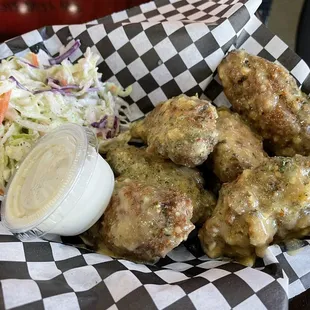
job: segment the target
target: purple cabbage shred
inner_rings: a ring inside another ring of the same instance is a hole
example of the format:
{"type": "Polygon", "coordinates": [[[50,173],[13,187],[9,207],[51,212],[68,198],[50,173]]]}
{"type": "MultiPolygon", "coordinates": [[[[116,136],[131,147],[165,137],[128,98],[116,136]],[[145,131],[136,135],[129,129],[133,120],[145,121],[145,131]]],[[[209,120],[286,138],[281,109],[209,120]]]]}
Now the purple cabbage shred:
{"type": "Polygon", "coordinates": [[[90,125],[93,126],[94,128],[103,129],[106,127],[108,119],[108,116],[107,115],[105,116],[98,122],[94,122],[90,125]]]}
{"type": "Polygon", "coordinates": [[[39,94],[44,92],[48,92],[59,93],[63,95],[64,95],[68,94],[64,91],[60,89],[48,89],[46,90],[42,90],[34,91],[33,94],[39,94]]]}
{"type": "Polygon", "coordinates": [[[52,65],[60,64],[62,61],[66,59],[74,53],[81,45],[80,40],[77,40],[73,45],[72,47],[62,54],[54,58],[50,59],[49,58],[49,63],[52,65]]]}
{"type": "Polygon", "coordinates": [[[38,67],[20,58],[19,59],[22,63],[26,64],[31,67],[34,68],[38,68],[38,67]]]}
{"type": "Polygon", "coordinates": [[[111,139],[112,138],[112,134],[111,130],[109,130],[106,135],[107,140],[108,139],[111,139]]]}
{"type": "Polygon", "coordinates": [[[26,91],[31,91],[28,89],[19,82],[14,76],[11,76],[8,78],[12,80],[17,83],[15,84],[21,89],[25,90],[26,91]]]}

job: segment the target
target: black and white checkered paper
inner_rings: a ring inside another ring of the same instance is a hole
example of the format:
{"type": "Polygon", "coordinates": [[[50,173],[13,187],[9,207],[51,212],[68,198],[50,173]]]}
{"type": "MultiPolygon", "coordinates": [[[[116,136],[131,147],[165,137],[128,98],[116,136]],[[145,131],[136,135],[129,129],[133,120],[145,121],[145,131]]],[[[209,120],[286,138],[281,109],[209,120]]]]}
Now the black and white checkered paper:
{"type": "MultiPolygon", "coordinates": [[[[120,309],[220,309],[245,309],[288,309],[289,299],[310,288],[310,244],[304,240],[304,246],[296,255],[289,255],[283,246],[270,246],[264,259],[258,259],[253,269],[229,261],[208,259],[201,250],[197,236],[190,237],[188,241],[171,252],[155,266],[137,264],[124,260],[118,260],[77,247],[39,240],[35,242],[21,242],[4,229],[0,224],[0,309],[120,309]]],[[[202,97],[209,97],[217,106],[230,105],[222,90],[216,71],[218,65],[228,51],[235,48],[243,48],[251,53],[282,64],[289,70],[306,92],[310,92],[310,71],[306,64],[280,39],[269,31],[254,15],[261,1],[257,0],[159,0],[85,24],[65,26],[52,26],[33,31],[0,44],[0,59],[13,55],[22,55],[30,51],[37,52],[41,49],[54,57],[62,47],[73,40],[80,39],[82,45],[71,57],[72,62],[78,60],[83,54],[87,47],[101,55],[99,70],[103,75],[103,79],[113,81],[125,87],[133,84],[133,92],[127,99],[131,108],[131,121],[141,118],[159,102],[182,93],[193,95],[197,93],[202,97]]],[[[64,243],[79,243],[79,239],[63,239],[64,243]]]]}

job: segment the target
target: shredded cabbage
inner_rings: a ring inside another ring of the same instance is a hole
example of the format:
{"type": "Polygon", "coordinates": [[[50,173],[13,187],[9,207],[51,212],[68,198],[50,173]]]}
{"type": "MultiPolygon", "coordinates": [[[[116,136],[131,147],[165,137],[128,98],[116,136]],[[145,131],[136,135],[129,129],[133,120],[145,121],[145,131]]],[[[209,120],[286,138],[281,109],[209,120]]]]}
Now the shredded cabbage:
{"type": "MultiPolygon", "coordinates": [[[[119,134],[120,122],[124,123],[124,117],[118,114],[121,110],[125,115],[129,111],[127,103],[119,97],[127,97],[131,92],[131,86],[124,90],[120,87],[110,82],[101,82],[101,76],[96,65],[100,57],[93,53],[88,47],[84,57],[74,64],[69,61],[66,56],[58,59],[63,59],[60,64],[46,66],[39,62],[39,68],[31,63],[31,54],[23,58],[13,56],[1,62],[0,67],[0,96],[5,93],[11,91],[9,106],[4,116],[4,120],[0,127],[0,195],[3,191],[6,184],[20,162],[27,154],[38,138],[56,127],[68,122],[74,123],[91,128],[97,136],[101,144],[119,134]],[[96,125],[101,121],[100,126],[96,125]]],[[[58,62],[54,60],[49,63],[58,62]]]]}

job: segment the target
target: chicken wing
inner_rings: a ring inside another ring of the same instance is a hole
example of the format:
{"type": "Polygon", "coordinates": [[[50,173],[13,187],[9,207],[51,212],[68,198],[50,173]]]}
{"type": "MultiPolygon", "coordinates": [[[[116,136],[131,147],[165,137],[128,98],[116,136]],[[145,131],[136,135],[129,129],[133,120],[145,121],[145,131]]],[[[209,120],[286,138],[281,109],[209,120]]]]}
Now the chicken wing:
{"type": "Polygon", "coordinates": [[[225,255],[237,258],[243,263],[249,265],[253,264],[256,255],[262,257],[266,249],[271,243],[293,238],[300,238],[310,233],[310,158],[297,155],[293,158],[285,157],[275,157],[268,160],[253,170],[245,170],[234,182],[225,184],[222,187],[217,205],[211,218],[207,220],[203,227],[199,232],[199,236],[203,249],[209,257],[214,258],[225,255]]]}
{"type": "Polygon", "coordinates": [[[210,217],[215,206],[216,202],[214,195],[209,191],[204,189],[204,180],[197,169],[179,166],[170,161],[154,155],[147,153],[144,148],[138,148],[131,146],[126,146],[122,147],[119,147],[109,150],[107,154],[107,160],[116,175],[138,180],[166,188],[171,188],[179,191],[191,199],[194,211],[193,212],[192,222],[203,224],[206,218],[210,217]]]}
{"type": "Polygon", "coordinates": [[[244,123],[239,115],[225,108],[218,109],[217,129],[219,133],[219,142],[216,146],[211,156],[213,170],[217,177],[224,183],[233,181],[241,174],[243,170],[253,168],[259,165],[266,157],[266,155],[263,149],[262,139],[257,135],[244,123]]]}
{"type": "Polygon", "coordinates": [[[140,262],[147,262],[154,263],[160,258],[164,256],[188,237],[189,233],[194,229],[194,225],[190,221],[192,214],[192,207],[191,200],[181,193],[177,191],[160,186],[152,185],[142,182],[125,178],[116,181],[115,188],[111,201],[104,214],[102,225],[97,238],[102,240],[104,244],[112,253],[118,257],[128,258],[140,262]]]}
{"type": "Polygon", "coordinates": [[[141,138],[148,146],[147,151],[151,153],[155,153],[159,154],[165,158],[169,158],[175,163],[189,167],[193,167],[202,164],[207,158],[212,151],[217,141],[216,123],[217,115],[216,109],[207,101],[198,99],[197,97],[188,97],[185,95],[178,96],[156,106],[154,110],[143,120],[133,124],[131,128],[131,133],[133,138],[141,138]]]}
{"type": "Polygon", "coordinates": [[[308,96],[301,92],[297,85],[295,80],[284,67],[259,57],[250,55],[244,51],[232,51],[221,63],[218,68],[218,72],[224,88],[225,93],[233,107],[233,109],[241,115],[253,129],[254,129],[265,139],[268,146],[276,155],[291,156],[295,154],[310,155],[310,102],[308,96]]]}

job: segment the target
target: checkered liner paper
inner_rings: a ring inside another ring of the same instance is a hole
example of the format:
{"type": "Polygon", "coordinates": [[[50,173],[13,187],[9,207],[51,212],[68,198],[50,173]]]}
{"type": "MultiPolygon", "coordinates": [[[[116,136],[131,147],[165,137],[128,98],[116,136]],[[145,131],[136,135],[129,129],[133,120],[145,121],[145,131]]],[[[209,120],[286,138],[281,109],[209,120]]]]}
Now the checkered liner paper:
{"type": "MultiPolygon", "coordinates": [[[[0,225],[0,308],[12,309],[179,309],[288,309],[289,299],[310,288],[310,243],[305,240],[303,248],[293,256],[286,253],[284,246],[273,246],[269,248],[265,257],[257,260],[255,268],[249,268],[228,261],[208,259],[201,250],[197,235],[190,236],[189,240],[171,252],[155,266],[137,264],[124,260],[118,260],[77,247],[73,247],[56,242],[39,241],[35,242],[20,242],[0,225]]],[[[21,55],[29,51],[37,52],[42,49],[54,57],[61,47],[72,40],[81,39],[81,48],[70,57],[73,62],[79,59],[88,47],[100,54],[99,71],[103,73],[103,79],[114,81],[125,87],[133,84],[133,92],[127,99],[131,107],[132,121],[142,117],[159,102],[182,93],[193,95],[197,93],[202,97],[208,97],[217,105],[229,105],[216,74],[216,68],[229,49],[242,48],[251,53],[282,64],[289,70],[306,92],[310,93],[310,76],[308,67],[283,41],[273,34],[254,16],[261,1],[257,0],[201,0],[159,0],[82,25],[47,27],[19,36],[0,45],[0,59],[14,54],[21,55]]],[[[79,244],[79,239],[62,239],[63,243],[79,244]]]]}

